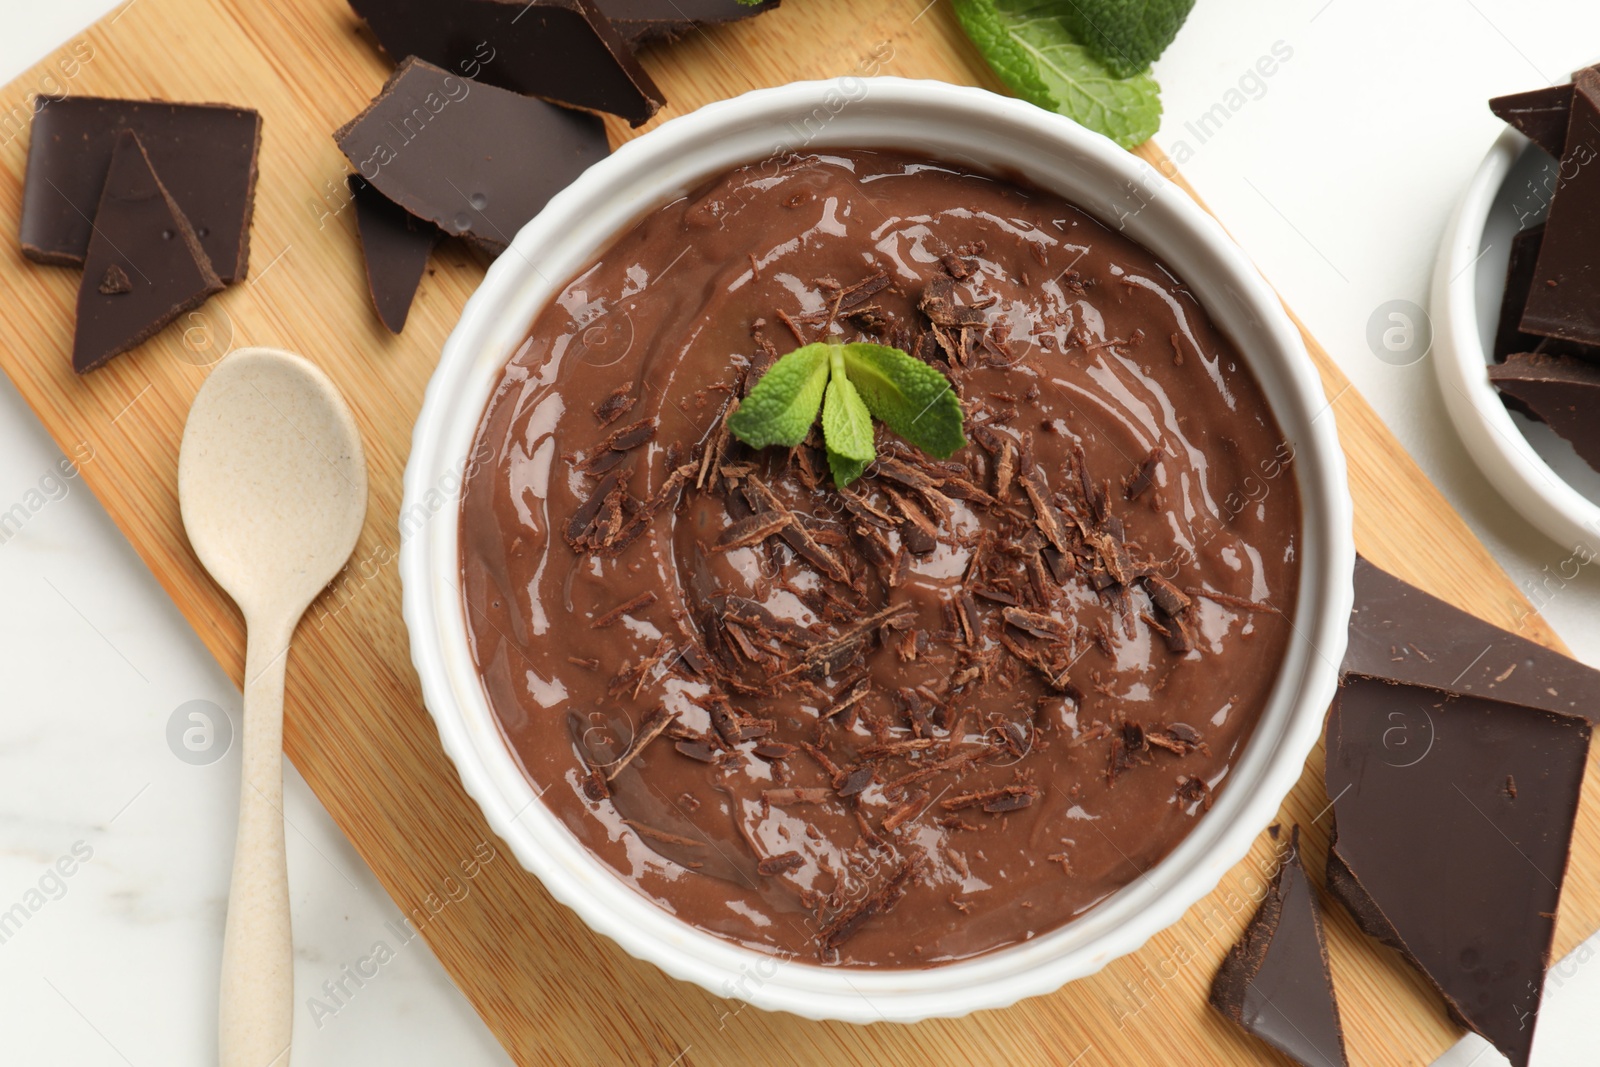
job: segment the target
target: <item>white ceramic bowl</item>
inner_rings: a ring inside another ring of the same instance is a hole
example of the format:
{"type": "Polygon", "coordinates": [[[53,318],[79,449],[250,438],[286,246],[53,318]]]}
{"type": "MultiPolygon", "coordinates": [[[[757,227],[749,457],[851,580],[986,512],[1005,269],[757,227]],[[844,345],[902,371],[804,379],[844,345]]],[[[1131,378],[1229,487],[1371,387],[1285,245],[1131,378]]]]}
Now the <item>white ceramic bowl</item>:
{"type": "Polygon", "coordinates": [[[832,82],[797,83],[713,104],[629,142],[549,203],[494,264],[447,342],[418,420],[405,481],[400,568],[413,657],[444,747],[492,828],[553,895],[632,954],[722,996],[814,1018],[909,1021],[1004,1006],[1096,971],[1173,923],[1243,857],[1299,777],[1333,695],[1352,598],[1351,506],[1336,431],[1313,365],[1274,294],[1216,222],[1150,166],[1062,117],[976,89],[882,77],[831,117],[805,144],[792,141],[806,118],[832,110],[843,88],[832,82]],[[458,531],[460,472],[494,382],[550,296],[642,213],[735,166],[762,159],[782,147],[898,147],[987,170],[1008,170],[1065,196],[1152,249],[1183,277],[1244,354],[1294,449],[1303,508],[1302,581],[1293,642],[1267,709],[1217,803],[1169,858],[1068,926],[1018,946],[954,965],[922,970],[843,969],[779,962],[686,925],[625,885],[571,836],[538,800],[501,736],[470,654],[459,584],[458,531]]]}
{"type": "Polygon", "coordinates": [[[1430,301],[1434,335],[1433,364],[1446,406],[1461,440],[1486,478],[1520,515],[1565,548],[1600,547],[1600,475],[1545,425],[1508,410],[1487,377],[1512,238],[1519,230],[1542,221],[1549,196],[1548,174],[1554,172],[1555,162],[1515,130],[1507,129],[1495,142],[1472,179],[1443,238],[1435,264],[1430,301]]]}

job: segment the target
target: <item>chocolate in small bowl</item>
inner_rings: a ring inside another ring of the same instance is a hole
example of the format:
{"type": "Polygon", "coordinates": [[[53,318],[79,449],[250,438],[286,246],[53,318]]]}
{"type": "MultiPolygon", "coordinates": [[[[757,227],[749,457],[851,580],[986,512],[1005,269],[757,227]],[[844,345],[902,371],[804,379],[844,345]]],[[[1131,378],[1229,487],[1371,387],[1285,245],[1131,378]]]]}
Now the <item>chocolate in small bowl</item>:
{"type": "Polygon", "coordinates": [[[459,561],[472,650],[499,726],[545,806],[618,877],[683,921],[751,949],[826,965],[923,968],[967,959],[1056,930],[1148,871],[1179,844],[1220,795],[1272,692],[1291,641],[1300,576],[1301,510],[1288,443],[1248,366],[1178,276],[1147,250],[1054,194],[900,151],[829,150],[737,168],[641,218],[560,290],[501,373],[480,426],[462,499],[459,561]],[[946,373],[963,402],[969,445],[939,462],[879,429],[878,460],[848,489],[833,484],[818,438],[795,449],[752,450],[727,432],[727,415],[782,351],[823,339],[897,345],[946,373]]]}

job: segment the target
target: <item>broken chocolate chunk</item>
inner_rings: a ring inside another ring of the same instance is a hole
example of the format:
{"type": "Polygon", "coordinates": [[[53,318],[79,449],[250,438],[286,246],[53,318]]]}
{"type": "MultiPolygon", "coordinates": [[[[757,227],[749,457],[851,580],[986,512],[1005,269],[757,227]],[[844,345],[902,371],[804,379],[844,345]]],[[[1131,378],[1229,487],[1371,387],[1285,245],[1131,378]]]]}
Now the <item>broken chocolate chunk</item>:
{"type": "Polygon", "coordinates": [[[1552,199],[1532,284],[1520,325],[1523,332],[1600,346],[1600,259],[1595,253],[1600,244],[1600,168],[1591,165],[1600,150],[1600,70],[1590,68],[1578,72],[1556,195],[1552,199]]]}
{"type": "Polygon", "coordinates": [[[125,129],[119,136],[95,215],[95,228],[89,244],[78,296],[73,355],[74,370],[81,375],[140,344],[185,312],[223,288],[186,217],[156,175],[136,135],[125,129]]]}
{"type": "Polygon", "coordinates": [[[1488,102],[1492,112],[1558,160],[1563,156],[1574,89],[1571,82],[1493,98],[1488,102]]]}
{"type": "Polygon", "coordinates": [[[370,105],[333,135],[344,153],[365,180],[408,213],[433,222],[448,235],[464,237],[496,256],[505,249],[520,228],[543,208],[546,202],[608,152],[603,124],[598,118],[458,77],[429,63],[411,57],[399,66],[370,105]]]}
{"type": "Polygon", "coordinates": [[[1511,241],[1505,287],[1492,352],[1495,362],[1503,362],[1511,353],[1532,352],[1579,357],[1600,363],[1600,347],[1526,333],[1519,328],[1534,277],[1545,228],[1542,223],[1517,234],[1511,241]]]}
{"type": "Polygon", "coordinates": [[[1513,353],[1502,363],[1489,366],[1489,377],[1507,406],[1549,426],[1554,432],[1569,442],[1580,457],[1600,472],[1600,366],[1579,358],[1551,354],[1513,353]]]}
{"type": "Polygon", "coordinates": [[[1264,897],[1240,939],[1226,956],[1211,985],[1210,1004],[1245,1030],[1306,1067],[1345,1067],[1348,1063],[1315,891],[1305,872],[1299,852],[1299,830],[1297,825],[1264,897]]]}
{"type": "Polygon", "coordinates": [[[1541,224],[1517,233],[1511,242],[1504,290],[1492,353],[1496,362],[1502,361],[1513,352],[1532,351],[1542,340],[1535,335],[1523,333],[1519,327],[1530,289],[1534,280],[1537,259],[1545,228],[1541,224]]]}
{"type": "Polygon", "coordinates": [[[1556,713],[1582,716],[1592,722],[1600,721],[1600,671],[1520,636],[1483,621],[1407,583],[1358,556],[1354,574],[1354,603],[1342,671],[1469,695],[1508,701],[1556,713]]]}
{"type": "MultiPolygon", "coordinates": [[[[630,47],[591,0],[352,0],[350,5],[366,23],[384,51],[401,67],[409,56],[451,71],[455,92],[466,78],[515,92],[623,117],[636,126],[646,121],[666,103],[658,88],[632,55],[630,47]]],[[[559,146],[544,144],[547,154],[560,155],[559,146]]],[[[440,99],[454,102],[453,92],[440,99]]]]}
{"type": "Polygon", "coordinates": [[[415,217],[378,191],[359,175],[350,175],[347,180],[354,202],[369,292],[380,319],[392,333],[401,333],[430,254],[440,235],[439,229],[431,222],[415,217]]]}
{"type": "Polygon", "coordinates": [[[1489,1040],[1517,1067],[1528,1063],[1590,740],[1590,725],[1582,718],[1504,701],[1347,674],[1329,716],[1325,781],[1336,820],[1328,859],[1327,890],[1348,909],[1366,933],[1394,947],[1431,980],[1459,1020],[1489,1040]],[[1509,776],[1518,783],[1515,797],[1505,788],[1509,776]]]}
{"type": "Polygon", "coordinates": [[[188,104],[72,96],[56,98],[39,95],[30,138],[20,235],[23,254],[40,263],[75,266],[85,264],[100,198],[121,131],[135,132],[152,168],[190,224],[214,270],[225,284],[245,278],[262,119],[255,110],[216,104],[188,104]]]}
{"type": "Polygon", "coordinates": [[[738,0],[595,0],[596,5],[610,21],[622,38],[633,48],[655,41],[675,39],[703,26],[740,21],[779,7],[780,0],[767,0],[752,5],[738,0]]]}

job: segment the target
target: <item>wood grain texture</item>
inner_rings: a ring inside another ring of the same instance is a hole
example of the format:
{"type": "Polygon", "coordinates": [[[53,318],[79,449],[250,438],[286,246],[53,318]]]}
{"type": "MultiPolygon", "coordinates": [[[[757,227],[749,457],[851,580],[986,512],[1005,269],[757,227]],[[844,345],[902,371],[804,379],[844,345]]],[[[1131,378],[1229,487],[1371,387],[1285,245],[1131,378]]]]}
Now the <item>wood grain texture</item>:
{"type": "MultiPolygon", "coordinates": [[[[421,702],[399,609],[397,513],[411,426],[442,343],[483,266],[454,246],[437,252],[403,337],[390,338],[370,309],[344,179],[347,168],[329,133],[366,104],[388,71],[342,0],[133,0],[0,93],[0,213],[12,235],[0,250],[0,363],[64,450],[95,449],[82,475],[224,667],[239,679],[244,637],[238,611],[199,568],[182,535],[174,485],[182,418],[210,363],[234,346],[265,343],[305,352],[326,368],[354,407],[371,464],[370,514],[351,565],[303,622],[289,666],[286,750],[348,836],[518,1063],[885,1063],[1226,1064],[1285,1062],[1222,1021],[1204,1002],[1212,971],[1247,920],[1274,850],[1268,838],[1178,925],[1096,976],[1010,1009],[911,1026],[819,1024],[747,1008],[667,978],[589,931],[501,849],[469,879],[460,866],[491,833],[458,784],[421,702]],[[77,273],[23,262],[14,241],[25,158],[28,97],[58,91],[242,103],[266,117],[249,276],[180,324],[81,381],[68,366],[77,273]]],[[[885,42],[893,51],[879,72],[998,87],[940,1],[789,0],[778,12],[648,52],[644,60],[672,103],[657,121],[768,83],[855,74],[885,42]]],[[[1320,347],[1309,337],[1350,462],[1358,547],[1376,562],[1488,619],[1555,646],[1556,640],[1320,347]]],[[[1425,983],[1334,908],[1328,911],[1332,958],[1354,1064],[1426,1064],[1457,1035],[1425,983]]],[[[1600,788],[1589,775],[1555,946],[1563,954],[1600,923],[1600,788]]],[[[1328,833],[1320,748],[1281,814],[1304,825],[1308,867],[1319,872],[1328,833]]],[[[1177,172],[1153,144],[1139,153],[1171,176],[1177,172]]],[[[613,142],[639,133],[610,120],[613,142]]]]}

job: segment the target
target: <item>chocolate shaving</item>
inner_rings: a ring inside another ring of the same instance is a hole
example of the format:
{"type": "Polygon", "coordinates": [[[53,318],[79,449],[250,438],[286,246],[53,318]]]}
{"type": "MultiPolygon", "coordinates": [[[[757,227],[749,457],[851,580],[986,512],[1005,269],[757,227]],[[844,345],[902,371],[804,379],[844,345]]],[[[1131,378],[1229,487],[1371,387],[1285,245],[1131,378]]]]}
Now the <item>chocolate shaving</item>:
{"type": "Polygon", "coordinates": [[[893,620],[913,614],[915,609],[912,604],[899,604],[885,609],[845,629],[833,638],[815,645],[806,651],[802,665],[812,676],[820,679],[836,672],[854,659],[874,631],[893,620]]]}
{"type": "Polygon", "coordinates": [[[763,875],[777,875],[802,867],[805,861],[799,852],[793,850],[761,859],[757,865],[757,872],[763,875]]]}
{"type": "Polygon", "coordinates": [[[1123,721],[1110,732],[1111,742],[1108,762],[1107,779],[1108,786],[1114,784],[1118,775],[1147,760],[1146,755],[1150,751],[1144,728],[1139,722],[1123,721]]]}
{"type": "Polygon", "coordinates": [[[963,794],[940,801],[941,808],[949,813],[976,806],[982,806],[984,810],[993,813],[1002,813],[1028,806],[1039,792],[1038,787],[1033,785],[1014,785],[963,794]]]}
{"type": "Polygon", "coordinates": [[[818,939],[825,950],[833,950],[859,930],[868,919],[888,911],[903,897],[918,872],[916,861],[907,861],[875,892],[846,907],[818,932],[818,939]]]}
{"type": "MultiPolygon", "coordinates": [[[[829,302],[829,307],[825,310],[809,312],[795,317],[796,321],[814,325],[827,323],[842,316],[847,317],[860,314],[868,310],[867,302],[875,295],[890,285],[891,279],[886,271],[880,269],[862,280],[837,290],[829,302]]],[[[821,287],[828,288],[825,282],[821,287]]]]}
{"type": "Polygon", "coordinates": [[[823,715],[823,719],[831,719],[854,708],[871,690],[870,680],[862,679],[853,685],[844,697],[834,703],[823,715]]]}
{"type": "Polygon", "coordinates": [[[730,435],[726,424],[736,404],[730,400],[723,405],[715,425],[702,444],[700,458],[695,483],[696,489],[704,489],[709,485],[715,488],[715,469],[720,463],[730,435]]]}
{"type": "Polygon", "coordinates": [[[834,553],[820,544],[807,529],[762,480],[751,473],[746,480],[746,498],[757,511],[774,511],[787,517],[788,523],[780,535],[800,555],[815,566],[827,577],[842,584],[848,584],[849,577],[842,563],[834,553]]]}
{"type": "Polygon", "coordinates": [[[1179,783],[1175,794],[1178,802],[1185,805],[1199,803],[1202,811],[1208,811],[1212,804],[1212,789],[1204,780],[1197,777],[1188,776],[1179,779],[1179,783]]]}
{"type": "Polygon", "coordinates": [[[920,814],[926,807],[928,797],[926,792],[919,792],[892,809],[884,818],[882,824],[883,830],[887,833],[894,833],[901,825],[920,814]]]}
{"type": "Polygon", "coordinates": [[[1191,606],[1192,600],[1172,582],[1158,575],[1145,575],[1142,579],[1143,585],[1153,604],[1165,615],[1175,617],[1184,613],[1191,606]]]}
{"type": "Polygon", "coordinates": [[[647,590],[595,618],[591,625],[595,628],[605,628],[620,620],[623,616],[628,615],[655,602],[657,598],[655,592],[647,590]]]}
{"type": "Polygon", "coordinates": [[[1043,468],[1032,464],[1021,480],[1024,489],[1033,508],[1040,531],[1057,551],[1066,554],[1070,551],[1065,530],[1059,513],[1050,500],[1050,492],[1043,468]]]}
{"type": "Polygon", "coordinates": [[[638,399],[632,395],[632,385],[624,385],[609,395],[594,408],[594,413],[602,428],[609,425],[632,409],[638,399]]]}
{"type": "Polygon", "coordinates": [[[1054,616],[1045,615],[1013,607],[1005,607],[1001,613],[1006,623],[1038,638],[1045,639],[1069,639],[1072,635],[1072,631],[1067,623],[1054,616]]]}
{"type": "Polygon", "coordinates": [[[1184,591],[1191,597],[1208,599],[1225,606],[1248,612],[1277,612],[1276,608],[1271,604],[1255,601],[1225,593],[1195,588],[1188,588],[1184,591]]]}
{"type": "Polygon", "coordinates": [[[716,763],[721,759],[722,755],[720,751],[705,741],[684,739],[675,741],[674,748],[680,753],[692,759],[705,763],[716,763]]]}
{"type": "Polygon", "coordinates": [[[982,309],[989,305],[962,305],[956,303],[956,280],[939,274],[929,278],[918,304],[919,308],[936,327],[956,328],[966,326],[980,326],[986,323],[986,317],[982,309]]]}
{"type": "Polygon", "coordinates": [[[871,760],[907,755],[913,752],[925,750],[939,743],[931,738],[911,738],[867,746],[860,751],[861,758],[871,760]]]}
{"type": "Polygon", "coordinates": [[[629,467],[610,472],[600,481],[587,500],[576,509],[566,529],[566,539],[571,547],[580,553],[604,551],[612,547],[621,532],[623,521],[623,500],[627,497],[626,482],[632,471],[629,467]]]}
{"type": "Polygon", "coordinates": [[[968,259],[964,259],[954,254],[946,253],[940,257],[941,265],[950,276],[958,280],[966,279],[974,273],[976,269],[974,262],[968,259]]]}
{"type": "Polygon", "coordinates": [[[1191,727],[1182,723],[1175,723],[1146,733],[1144,739],[1149,746],[1160,748],[1179,756],[1186,756],[1191,752],[1204,747],[1200,734],[1191,727]]]}
{"type": "Polygon", "coordinates": [[[898,794],[907,786],[951,770],[958,770],[977,762],[985,753],[985,749],[973,747],[932,763],[919,767],[905,775],[884,784],[881,790],[887,795],[898,794]]]}
{"type": "Polygon", "coordinates": [[[773,511],[769,511],[751,515],[735,522],[725,529],[712,547],[717,551],[725,551],[752,546],[760,543],[768,537],[778,533],[790,525],[793,516],[773,511]]]}
{"type": "Polygon", "coordinates": [[[828,803],[833,796],[827,789],[812,787],[797,788],[769,789],[762,791],[761,796],[764,802],[780,806],[788,804],[807,805],[828,803]]]}
{"type": "Polygon", "coordinates": [[[597,803],[610,797],[610,789],[606,778],[599,767],[590,767],[583,779],[582,789],[587,799],[597,803]]]}
{"type": "Polygon", "coordinates": [[[1058,669],[1049,662],[1042,653],[1037,650],[1024,646],[1013,640],[1009,635],[1002,633],[999,638],[1002,645],[1016,657],[1024,663],[1035,668],[1052,688],[1077,698],[1081,696],[1080,692],[1067,676],[1070,665],[1058,669]]]}
{"type": "Polygon", "coordinates": [[[605,777],[607,781],[614,780],[619,773],[671,724],[677,719],[677,712],[669,714],[663,709],[657,708],[646,716],[640,729],[622,755],[610,768],[605,777]]]}
{"type": "Polygon", "coordinates": [[[854,796],[862,792],[872,782],[875,772],[874,767],[869,764],[863,764],[839,775],[835,781],[835,789],[841,797],[854,796]]]}
{"type": "Polygon", "coordinates": [[[1130,501],[1135,500],[1152,486],[1155,472],[1164,453],[1160,446],[1152,449],[1142,463],[1124,482],[1124,497],[1130,501]]]}

